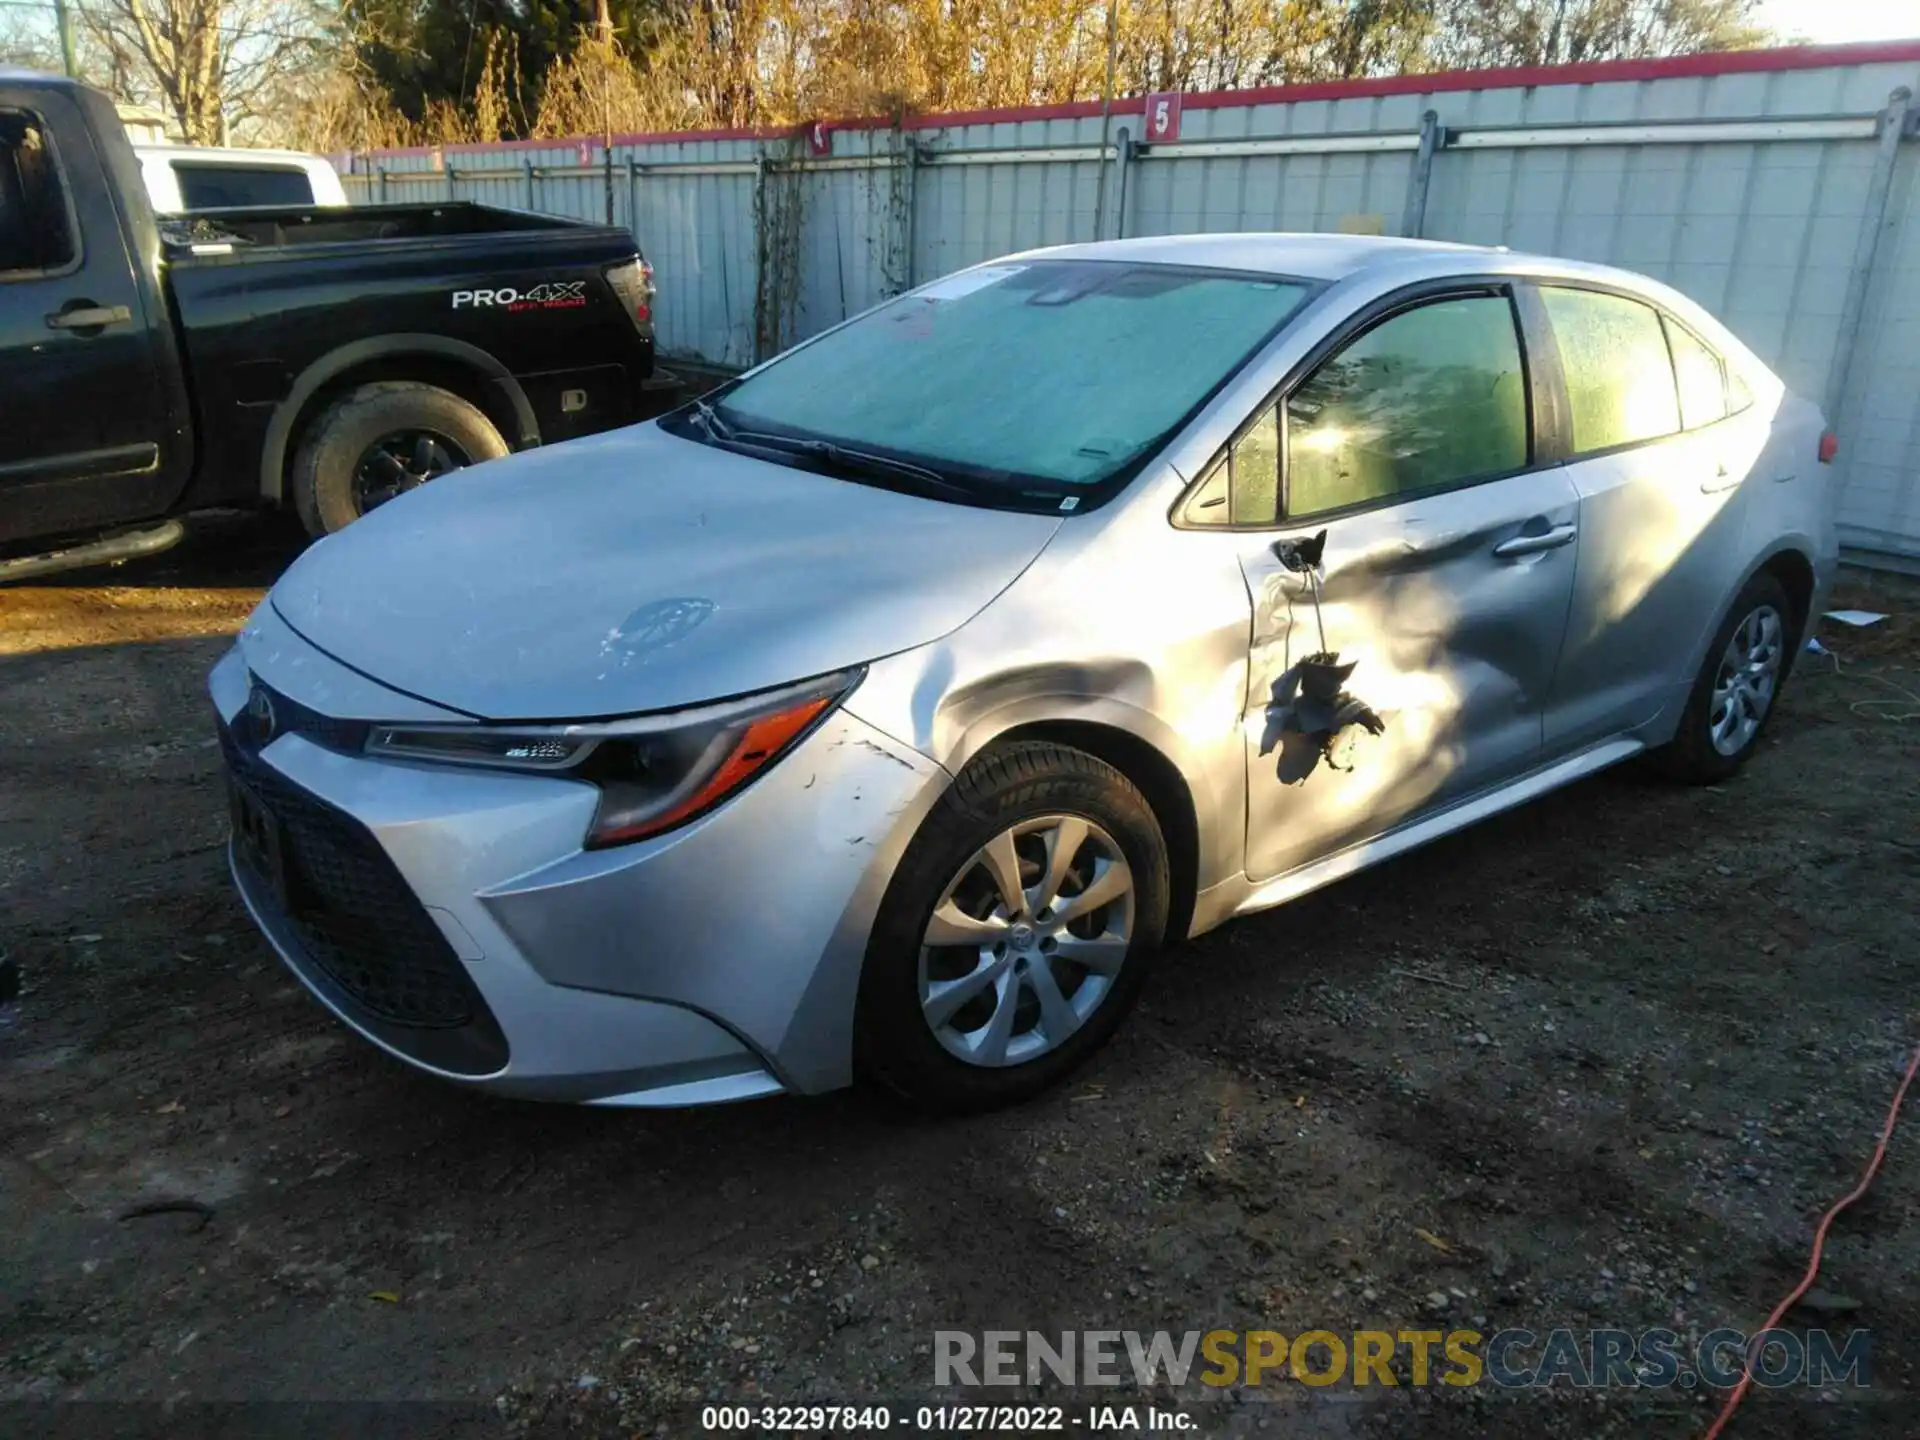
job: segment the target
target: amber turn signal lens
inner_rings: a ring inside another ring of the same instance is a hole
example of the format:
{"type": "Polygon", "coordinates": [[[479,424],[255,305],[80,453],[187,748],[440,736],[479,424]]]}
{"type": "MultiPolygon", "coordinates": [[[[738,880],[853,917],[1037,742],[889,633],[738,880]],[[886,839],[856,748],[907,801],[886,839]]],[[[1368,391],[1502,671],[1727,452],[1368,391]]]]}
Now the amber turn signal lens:
{"type": "Polygon", "coordinates": [[[713,807],[775,759],[831,704],[833,696],[815,696],[788,708],[752,719],[742,728],[723,758],[705,781],[668,808],[649,814],[631,824],[601,827],[598,823],[587,841],[590,848],[625,843],[676,827],[713,807]]]}

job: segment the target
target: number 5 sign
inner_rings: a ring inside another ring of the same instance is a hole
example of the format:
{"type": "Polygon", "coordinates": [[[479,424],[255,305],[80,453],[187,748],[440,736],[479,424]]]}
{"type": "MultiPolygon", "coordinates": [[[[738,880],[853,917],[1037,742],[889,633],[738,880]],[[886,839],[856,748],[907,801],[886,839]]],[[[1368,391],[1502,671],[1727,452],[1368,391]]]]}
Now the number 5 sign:
{"type": "Polygon", "coordinates": [[[1146,122],[1144,139],[1148,143],[1170,143],[1179,139],[1182,94],[1178,92],[1149,94],[1145,101],[1146,122]]]}

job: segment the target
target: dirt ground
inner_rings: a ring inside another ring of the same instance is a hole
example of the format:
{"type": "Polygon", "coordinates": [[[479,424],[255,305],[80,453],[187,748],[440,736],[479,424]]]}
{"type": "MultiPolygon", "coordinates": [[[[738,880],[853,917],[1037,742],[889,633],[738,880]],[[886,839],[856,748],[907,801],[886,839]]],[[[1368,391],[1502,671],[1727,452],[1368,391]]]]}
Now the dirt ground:
{"type": "MultiPolygon", "coordinates": [[[[1763,754],[1727,787],[1684,791],[1615,772],[1167,955],[1120,1039],[1065,1090],[1013,1112],[941,1124],[907,1118],[858,1093],[688,1113],[609,1112],[501,1103],[417,1078],[341,1031],[288,977],[246,920],[224,872],[225,817],[202,677],[292,547],[282,532],[236,520],[143,567],[0,591],[0,938],[25,975],[19,1003],[0,1012],[0,1400],[139,1401],[123,1407],[0,1407],[0,1425],[88,1433],[323,1433],[698,1433],[698,1401],[925,1403],[934,1330],[1525,1328],[1753,1328],[1802,1270],[1814,1218],[1859,1172],[1920,1027],[1920,587],[1855,579],[1848,601],[1898,613],[1876,632],[1822,631],[1841,659],[1804,656],[1763,754]],[[415,1402],[385,1411],[309,1408],[346,1400],[415,1402]],[[145,1202],[186,1200],[202,1208],[133,1214],[145,1202]]],[[[1920,1311],[1920,1115],[1910,1115],[1873,1193],[1837,1225],[1824,1273],[1829,1326],[1872,1330],[1872,1386],[1754,1396],[1734,1436],[1914,1436],[1920,1311]]],[[[1670,1388],[1542,1400],[1477,1390],[1310,1388],[1289,1381],[1166,1397],[1208,1434],[1681,1437],[1703,1431],[1715,1396],[1670,1388]]],[[[965,1399],[1132,1400],[1054,1388],[965,1399]]]]}

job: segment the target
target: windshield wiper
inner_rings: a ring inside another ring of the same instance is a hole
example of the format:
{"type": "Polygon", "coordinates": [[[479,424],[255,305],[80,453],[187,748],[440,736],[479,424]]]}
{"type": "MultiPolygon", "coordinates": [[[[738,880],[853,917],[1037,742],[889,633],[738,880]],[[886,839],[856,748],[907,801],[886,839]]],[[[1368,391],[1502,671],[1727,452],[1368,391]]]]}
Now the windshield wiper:
{"type": "Polygon", "coordinates": [[[691,415],[713,440],[726,440],[734,438],[735,432],[733,427],[721,418],[715,405],[704,399],[697,399],[691,407],[691,415]]]}
{"type": "Polygon", "coordinates": [[[909,480],[919,486],[933,489],[978,502],[981,492],[930,467],[822,439],[796,437],[767,432],[732,428],[714,429],[713,424],[726,425],[714,415],[708,421],[708,434],[716,441],[778,451],[814,459],[841,470],[909,480]]]}
{"type": "Polygon", "coordinates": [[[977,502],[982,492],[931,467],[827,440],[739,428],[723,418],[715,404],[703,398],[692,403],[687,413],[713,443],[731,448],[745,446],[811,458],[841,470],[908,480],[923,488],[929,488],[977,502]]]}
{"type": "Polygon", "coordinates": [[[978,499],[978,492],[930,467],[873,452],[843,446],[831,441],[768,435],[751,432],[735,432],[738,437],[816,458],[839,468],[908,479],[955,494],[978,499]]]}

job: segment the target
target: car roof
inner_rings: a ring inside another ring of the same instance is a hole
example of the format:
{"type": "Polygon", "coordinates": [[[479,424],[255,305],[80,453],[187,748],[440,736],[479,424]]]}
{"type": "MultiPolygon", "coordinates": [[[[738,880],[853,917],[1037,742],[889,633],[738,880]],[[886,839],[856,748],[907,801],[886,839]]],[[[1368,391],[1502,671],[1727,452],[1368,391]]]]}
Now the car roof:
{"type": "Polygon", "coordinates": [[[1505,253],[1485,247],[1395,237],[1322,233],[1253,232],[1156,236],[1065,245],[1027,253],[1027,257],[1124,260],[1142,263],[1221,268],[1325,280],[1340,280],[1363,270],[1419,258],[1446,257],[1473,263],[1467,257],[1505,253]]]}
{"type": "Polygon", "coordinates": [[[1456,276],[1524,275],[1539,280],[1583,281],[1619,290],[1671,311],[1750,375],[1773,374],[1745,343],[1693,299],[1650,276],[1602,264],[1493,247],[1396,237],[1302,232],[1173,235],[1071,244],[1023,252],[1006,260],[1061,259],[1122,260],[1136,263],[1187,266],[1269,274],[1332,284],[1351,282],[1379,294],[1403,285],[1456,276]]]}
{"type": "Polygon", "coordinates": [[[1015,259],[1060,258],[1131,261],[1137,263],[1193,266],[1263,273],[1330,282],[1368,275],[1412,281],[1458,274],[1519,273],[1601,281],[1646,294],[1666,289],[1646,276],[1594,263],[1512,251],[1498,247],[1386,236],[1301,232],[1173,235],[1073,244],[1026,252],[1015,259]]]}

